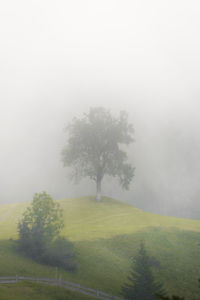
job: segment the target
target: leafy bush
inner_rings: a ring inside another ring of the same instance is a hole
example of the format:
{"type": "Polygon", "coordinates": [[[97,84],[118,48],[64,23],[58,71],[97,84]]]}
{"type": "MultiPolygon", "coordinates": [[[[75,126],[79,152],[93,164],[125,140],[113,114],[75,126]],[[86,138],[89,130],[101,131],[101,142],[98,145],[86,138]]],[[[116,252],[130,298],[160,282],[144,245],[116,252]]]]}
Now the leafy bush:
{"type": "Polygon", "coordinates": [[[45,250],[42,257],[41,258],[41,262],[45,263],[49,265],[63,268],[67,270],[74,271],[77,269],[77,264],[73,261],[74,257],[73,250],[72,252],[73,247],[72,243],[62,237],[60,237],[48,246],[45,250]]]}
{"type": "Polygon", "coordinates": [[[76,270],[76,265],[74,261],[73,261],[72,244],[64,238],[59,237],[60,230],[62,229],[64,224],[63,220],[62,211],[58,203],[54,202],[50,195],[45,192],[39,194],[35,194],[31,206],[27,208],[23,215],[23,217],[18,224],[19,239],[18,242],[18,250],[39,263],[43,263],[54,266],[62,267],[67,270],[74,271],[76,270]]]}

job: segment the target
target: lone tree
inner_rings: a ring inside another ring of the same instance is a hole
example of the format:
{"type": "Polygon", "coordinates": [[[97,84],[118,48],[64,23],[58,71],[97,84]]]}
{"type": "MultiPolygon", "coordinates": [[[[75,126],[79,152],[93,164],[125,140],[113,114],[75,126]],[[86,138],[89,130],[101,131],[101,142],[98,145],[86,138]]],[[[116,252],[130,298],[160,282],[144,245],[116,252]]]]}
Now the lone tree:
{"type": "Polygon", "coordinates": [[[74,119],[66,128],[68,135],[68,142],[62,153],[62,158],[65,166],[72,166],[72,179],[76,182],[84,177],[88,177],[96,182],[96,200],[101,200],[101,184],[104,176],[107,175],[119,178],[120,185],[127,190],[134,174],[134,169],[131,165],[127,163],[127,153],[119,146],[124,145],[129,145],[133,140],[133,129],[132,125],[128,123],[128,117],[126,112],[121,112],[118,118],[111,115],[109,111],[100,107],[96,108],[91,108],[87,114],[84,114],[83,118],[79,119],[74,119]]]}
{"type": "Polygon", "coordinates": [[[150,260],[143,243],[141,243],[140,248],[136,257],[132,265],[132,270],[128,278],[129,281],[122,287],[122,291],[123,297],[124,295],[126,299],[141,300],[154,300],[158,299],[156,295],[160,295],[161,297],[166,295],[166,293],[160,283],[155,282],[150,266],[150,260]]]}

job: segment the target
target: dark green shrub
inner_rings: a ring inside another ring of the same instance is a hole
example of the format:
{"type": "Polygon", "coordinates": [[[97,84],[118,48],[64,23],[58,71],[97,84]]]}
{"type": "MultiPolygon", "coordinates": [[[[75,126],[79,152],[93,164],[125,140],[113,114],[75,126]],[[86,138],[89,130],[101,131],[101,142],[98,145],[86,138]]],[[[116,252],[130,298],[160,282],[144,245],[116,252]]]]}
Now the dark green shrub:
{"type": "Polygon", "coordinates": [[[30,206],[26,210],[23,215],[23,219],[19,221],[18,226],[19,238],[17,247],[20,252],[40,263],[47,264],[53,266],[61,267],[67,270],[75,271],[77,266],[73,259],[72,244],[64,238],[59,237],[59,234],[64,225],[63,220],[62,211],[58,203],[55,202],[45,191],[39,194],[35,194],[34,198],[30,206]]]}

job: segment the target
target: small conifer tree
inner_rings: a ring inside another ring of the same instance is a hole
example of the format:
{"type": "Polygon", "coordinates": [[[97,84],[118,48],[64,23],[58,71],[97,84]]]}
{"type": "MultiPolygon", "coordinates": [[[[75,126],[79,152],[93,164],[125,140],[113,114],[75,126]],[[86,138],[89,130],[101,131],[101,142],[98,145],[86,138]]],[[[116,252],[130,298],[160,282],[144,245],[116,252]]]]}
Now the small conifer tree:
{"type": "Polygon", "coordinates": [[[158,299],[155,294],[158,294],[163,296],[167,295],[166,294],[161,284],[156,282],[155,281],[151,270],[149,258],[143,243],[141,243],[140,248],[136,257],[132,265],[132,270],[128,278],[129,281],[122,287],[122,291],[123,297],[124,295],[126,299],[141,300],[154,300],[158,299]]]}

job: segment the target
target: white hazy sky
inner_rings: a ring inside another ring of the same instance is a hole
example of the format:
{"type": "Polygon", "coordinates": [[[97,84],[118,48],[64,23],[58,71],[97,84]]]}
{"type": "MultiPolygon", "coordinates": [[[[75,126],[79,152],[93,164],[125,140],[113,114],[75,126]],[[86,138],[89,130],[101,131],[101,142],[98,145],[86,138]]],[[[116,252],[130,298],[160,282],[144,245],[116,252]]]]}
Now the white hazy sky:
{"type": "MultiPolygon", "coordinates": [[[[165,1],[155,0],[125,0],[104,0],[100,1],[92,0],[57,1],[47,0],[21,1],[5,0],[0,3],[0,139],[1,143],[0,160],[0,177],[1,181],[0,202],[9,202],[31,200],[33,193],[44,189],[52,193],[54,197],[63,197],[78,194],[91,193],[91,185],[84,193],[81,186],[76,188],[69,183],[60,161],[60,153],[64,144],[63,128],[74,115],[79,116],[91,106],[104,106],[116,113],[122,109],[127,110],[135,127],[136,142],[132,151],[136,168],[135,182],[129,194],[121,194],[121,198],[125,197],[129,202],[139,204],[148,202],[148,210],[159,201],[160,209],[167,211],[173,205],[181,210],[197,198],[199,193],[200,165],[199,159],[200,147],[199,129],[200,125],[200,54],[200,1],[172,0],[165,1]]],[[[104,191],[117,197],[110,187],[104,191]]]]}

